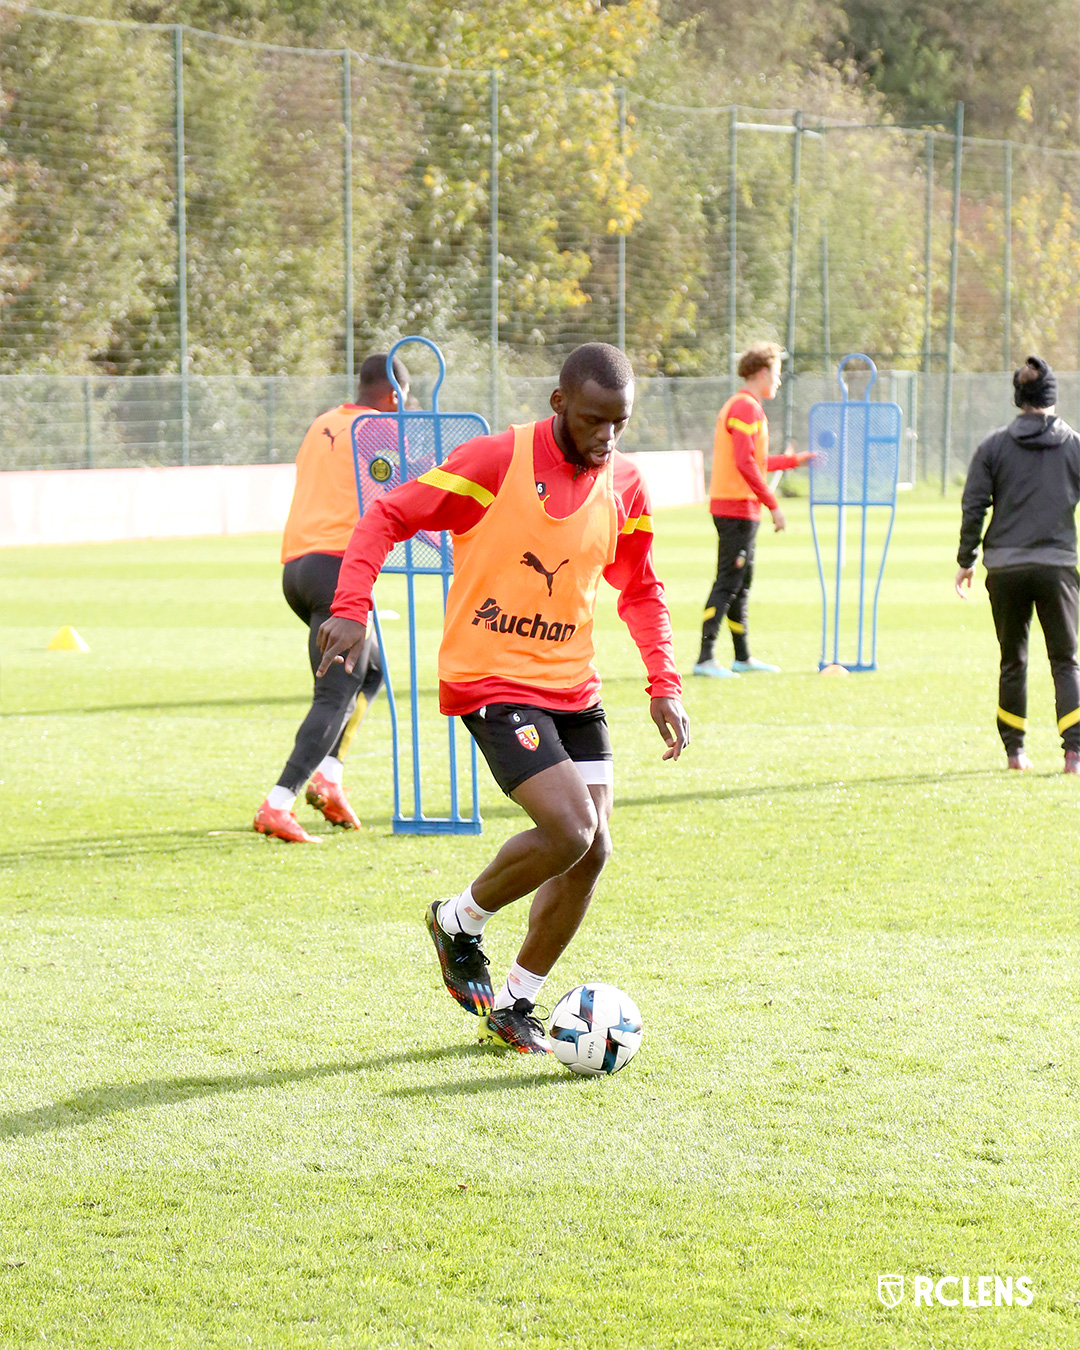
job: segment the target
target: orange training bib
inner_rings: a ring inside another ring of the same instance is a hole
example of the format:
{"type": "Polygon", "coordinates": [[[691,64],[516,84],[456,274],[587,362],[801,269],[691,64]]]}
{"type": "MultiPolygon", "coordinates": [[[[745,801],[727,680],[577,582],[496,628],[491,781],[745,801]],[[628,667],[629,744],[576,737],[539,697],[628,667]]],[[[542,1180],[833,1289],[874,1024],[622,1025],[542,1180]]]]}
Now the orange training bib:
{"type": "MultiPolygon", "coordinates": [[[[726,402],[720,412],[716,425],[709,495],[710,499],[756,499],[754,492],[738,469],[735,461],[733,437],[727,426],[732,404],[750,397],[741,391],[726,402]]],[[[759,420],[751,424],[738,423],[738,429],[754,437],[754,456],[760,470],[765,474],[768,458],[768,423],[763,410],[759,420]]]]}
{"type": "Polygon", "coordinates": [[[564,520],[549,517],[537,493],[533,472],[534,423],[514,427],[514,450],[509,470],[495,498],[478,525],[454,538],[454,577],[449,590],[439,662],[439,680],[459,685],[496,676],[542,689],[572,689],[584,682],[593,670],[593,619],[599,582],[604,568],[614,559],[618,533],[612,462],[598,475],[584,503],[564,520]]]}

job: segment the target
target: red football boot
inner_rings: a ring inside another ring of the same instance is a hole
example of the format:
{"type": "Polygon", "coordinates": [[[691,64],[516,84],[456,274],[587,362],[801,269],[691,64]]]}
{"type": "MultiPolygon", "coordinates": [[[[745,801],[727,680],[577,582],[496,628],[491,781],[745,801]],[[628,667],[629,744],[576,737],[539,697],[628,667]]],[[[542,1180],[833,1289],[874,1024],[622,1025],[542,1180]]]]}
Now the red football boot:
{"type": "Polygon", "coordinates": [[[1008,756],[1008,769],[1018,771],[1026,771],[1033,768],[1032,762],[1023,750],[1008,756]]]}
{"type": "Polygon", "coordinates": [[[252,827],[258,832],[290,842],[305,843],[322,843],[321,839],[306,832],[291,811],[271,808],[265,799],[256,813],[252,827]]]}
{"type": "Polygon", "coordinates": [[[341,785],[332,782],[320,773],[316,772],[309,783],[305,794],[307,802],[321,813],[330,824],[349,829],[358,829],[361,822],[352,808],[341,785]]]}
{"type": "Polygon", "coordinates": [[[1064,757],[1064,773],[1069,774],[1080,774],[1080,751],[1072,750],[1066,750],[1064,757]]]}

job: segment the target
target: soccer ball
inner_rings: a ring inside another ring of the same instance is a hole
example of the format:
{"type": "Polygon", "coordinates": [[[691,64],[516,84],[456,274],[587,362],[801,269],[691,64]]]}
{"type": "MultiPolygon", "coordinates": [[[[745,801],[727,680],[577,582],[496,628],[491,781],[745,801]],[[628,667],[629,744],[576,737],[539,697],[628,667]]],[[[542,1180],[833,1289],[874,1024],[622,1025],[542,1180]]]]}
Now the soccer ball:
{"type": "Polygon", "coordinates": [[[573,1072],[585,1076],[598,1076],[615,1073],[627,1064],[640,1047],[643,1035],[641,1015],[634,1001],[624,992],[608,984],[590,983],[571,989],[555,1004],[548,1026],[548,1037],[553,1054],[573,1072]]]}

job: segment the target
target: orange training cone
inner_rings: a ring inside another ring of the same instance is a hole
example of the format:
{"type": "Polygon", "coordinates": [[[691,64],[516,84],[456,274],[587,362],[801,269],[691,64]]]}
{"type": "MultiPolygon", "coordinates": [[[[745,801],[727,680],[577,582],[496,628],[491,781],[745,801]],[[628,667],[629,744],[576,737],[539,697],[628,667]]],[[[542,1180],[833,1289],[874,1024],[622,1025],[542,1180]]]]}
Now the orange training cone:
{"type": "Polygon", "coordinates": [[[66,625],[60,629],[48,644],[47,650],[66,651],[77,651],[86,652],[90,650],[89,644],[81,637],[73,627],[66,625]]]}

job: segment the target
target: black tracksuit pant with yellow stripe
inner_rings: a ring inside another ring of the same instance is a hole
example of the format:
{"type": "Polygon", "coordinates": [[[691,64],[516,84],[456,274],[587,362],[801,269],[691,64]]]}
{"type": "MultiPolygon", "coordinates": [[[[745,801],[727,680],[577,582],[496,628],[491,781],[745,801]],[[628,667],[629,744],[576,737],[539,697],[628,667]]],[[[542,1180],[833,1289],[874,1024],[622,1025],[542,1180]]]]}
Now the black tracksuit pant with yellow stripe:
{"type": "Polygon", "coordinates": [[[755,543],[760,521],[753,519],[713,516],[718,538],[717,574],[706,603],[698,663],[714,660],[715,643],[721,626],[726,620],[732,636],[736,660],[747,661],[750,656],[748,628],[748,599],[753,576],[755,543]]]}
{"type": "Polygon", "coordinates": [[[1001,654],[997,724],[1007,755],[1016,755],[1023,748],[1026,728],[1028,647],[1032,613],[1037,615],[1045,640],[1054,683],[1058,730],[1065,750],[1080,750],[1080,669],[1077,662],[1078,611],[1080,599],[1080,582],[1076,567],[1032,564],[988,570],[986,580],[1001,654]]]}

